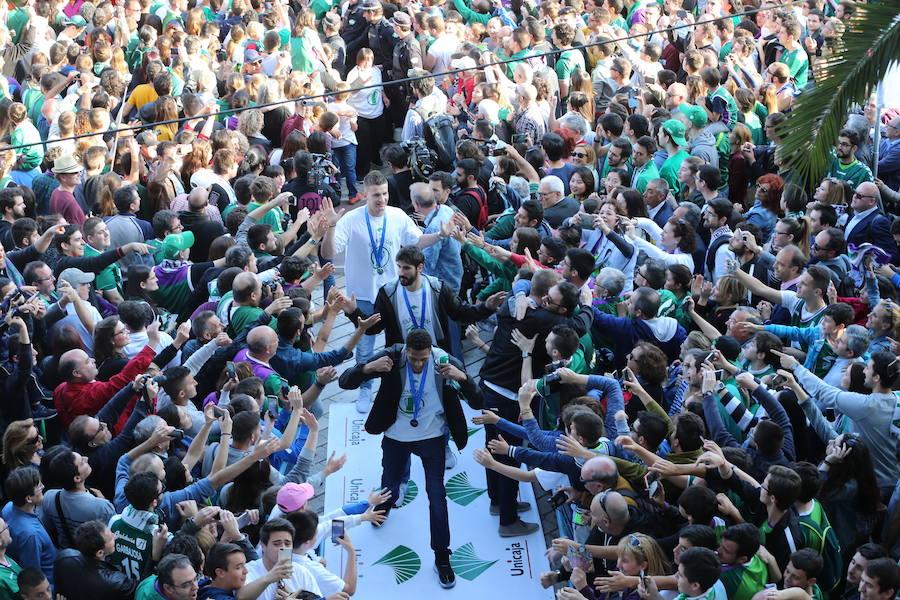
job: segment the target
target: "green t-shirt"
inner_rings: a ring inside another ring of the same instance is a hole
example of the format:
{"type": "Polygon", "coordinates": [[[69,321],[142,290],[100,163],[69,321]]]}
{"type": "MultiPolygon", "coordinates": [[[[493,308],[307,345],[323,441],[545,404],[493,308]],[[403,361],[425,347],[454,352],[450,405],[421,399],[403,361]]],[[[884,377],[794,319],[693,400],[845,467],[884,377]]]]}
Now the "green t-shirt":
{"type": "Polygon", "coordinates": [[[660,173],[653,160],[651,159],[642,167],[635,169],[632,177],[634,181],[634,187],[642,193],[646,190],[647,184],[653,179],[660,178],[660,173]]]}
{"type": "Polygon", "coordinates": [[[25,26],[29,20],[29,14],[26,8],[17,8],[8,12],[7,19],[7,26],[11,33],[12,41],[13,44],[17,44],[20,42],[22,33],[25,26]]]}
{"type": "Polygon", "coordinates": [[[578,50],[570,50],[562,51],[557,61],[555,68],[556,73],[560,81],[567,81],[571,78],[571,74],[577,69],[586,70],[583,54],[578,50]]]}
{"type": "MultiPolygon", "coordinates": [[[[116,537],[115,546],[115,552],[109,556],[108,561],[117,567],[121,571],[133,579],[140,579],[146,572],[150,571],[150,566],[153,538],[152,533],[133,526],[125,521],[121,515],[118,515],[111,520],[109,528],[116,537]]],[[[129,507],[125,510],[134,510],[129,507]]]]}
{"type": "Polygon", "coordinates": [[[6,558],[9,563],[9,566],[0,565],[0,600],[20,600],[19,589],[17,581],[18,574],[22,571],[22,567],[7,554],[6,558]]]}
{"type": "Polygon", "coordinates": [[[671,190],[678,191],[681,187],[678,181],[678,172],[682,163],[689,155],[684,149],[680,148],[677,153],[668,157],[663,164],[660,170],[660,177],[667,181],[671,190]]]}
{"type": "Polygon", "coordinates": [[[791,77],[793,77],[795,86],[800,90],[807,85],[809,72],[809,60],[807,55],[802,46],[792,51],[786,50],[782,52],[780,61],[789,67],[791,77]]]}
{"type": "MultiPolygon", "coordinates": [[[[99,273],[96,275],[95,284],[97,291],[117,290],[121,296],[124,290],[122,286],[123,280],[121,270],[117,263],[113,262],[99,273]]],[[[96,256],[102,253],[91,246],[85,244],[84,249],[84,256],[96,256]]]]}
{"type": "MultiPolygon", "coordinates": [[[[17,157],[21,157],[22,161],[18,169],[24,171],[29,171],[40,166],[44,156],[43,146],[38,143],[27,147],[16,150],[17,157]]],[[[11,134],[10,145],[14,146],[31,143],[43,142],[38,131],[31,122],[26,120],[21,123],[11,134]]]]}
{"type": "Polygon", "coordinates": [[[303,73],[310,74],[315,70],[314,55],[314,41],[315,31],[310,29],[304,29],[300,37],[290,37],[290,48],[292,60],[292,67],[294,71],[302,71],[303,73]]]}
{"type": "MultiPolygon", "coordinates": [[[[274,207],[263,215],[257,222],[257,224],[268,224],[272,226],[274,233],[279,234],[284,232],[283,226],[282,226],[284,214],[283,210],[279,207],[274,207]]],[[[248,214],[249,213],[263,205],[252,201],[247,207],[248,214]]]]}
{"type": "MultiPolygon", "coordinates": [[[[231,311],[227,331],[232,338],[236,337],[247,325],[257,320],[264,312],[262,308],[251,306],[241,305],[231,311]]],[[[270,327],[276,328],[276,321],[273,317],[270,322],[270,327]]]]}

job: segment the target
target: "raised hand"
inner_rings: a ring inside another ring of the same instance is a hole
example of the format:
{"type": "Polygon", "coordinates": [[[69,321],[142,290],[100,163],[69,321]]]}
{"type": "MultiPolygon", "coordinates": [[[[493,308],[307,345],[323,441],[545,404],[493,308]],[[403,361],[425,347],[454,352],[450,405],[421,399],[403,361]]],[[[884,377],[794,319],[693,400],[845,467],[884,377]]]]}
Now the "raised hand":
{"type": "Polygon", "coordinates": [[[387,356],[383,356],[375,360],[369,362],[363,367],[363,371],[368,374],[375,373],[386,373],[391,371],[394,365],[393,360],[387,356]]]}
{"type": "Polygon", "coordinates": [[[472,423],[477,425],[490,424],[495,424],[499,421],[500,417],[496,413],[482,408],[481,415],[476,415],[471,418],[472,423]]]}
{"type": "Polygon", "coordinates": [[[367,318],[358,320],[358,327],[364,332],[366,332],[372,327],[379,323],[381,319],[380,313],[374,313],[367,318]]]}

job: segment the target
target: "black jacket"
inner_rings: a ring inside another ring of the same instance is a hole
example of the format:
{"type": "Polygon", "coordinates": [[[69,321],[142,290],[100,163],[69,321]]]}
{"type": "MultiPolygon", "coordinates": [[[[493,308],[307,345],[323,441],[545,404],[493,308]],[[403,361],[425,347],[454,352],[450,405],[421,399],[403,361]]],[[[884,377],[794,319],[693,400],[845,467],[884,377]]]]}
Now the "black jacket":
{"type": "MultiPolygon", "coordinates": [[[[424,285],[429,285],[431,289],[431,298],[437,298],[438,302],[431,302],[430,307],[432,321],[435,325],[435,345],[450,353],[450,339],[447,334],[449,319],[465,323],[470,323],[487,318],[493,312],[483,304],[473,305],[462,302],[454,291],[442,281],[432,276],[420,275],[424,285]]],[[[385,346],[405,343],[405,337],[402,332],[396,309],[395,299],[401,287],[398,280],[386,284],[380,288],[375,301],[375,311],[381,315],[381,321],[367,331],[370,336],[385,331],[385,346]]],[[[354,323],[365,316],[358,310],[349,316],[354,323]]]]}
{"type": "Polygon", "coordinates": [[[204,213],[196,213],[188,211],[180,211],[179,216],[184,229],[193,233],[195,241],[190,250],[189,260],[195,263],[208,262],[209,249],[213,241],[227,233],[223,225],[217,221],[213,221],[204,213]]]}
{"type": "Polygon", "coordinates": [[[74,549],[66,549],[59,552],[55,561],[54,572],[57,592],[63,594],[67,600],[132,600],[139,581],[131,579],[108,562],[89,557],[74,549]]]}
{"type": "MultiPolygon", "coordinates": [[[[367,363],[360,363],[345,371],[339,379],[339,384],[342,389],[358,389],[363,382],[379,378],[383,379],[365,424],[366,431],[373,434],[380,434],[390,428],[396,420],[401,395],[404,388],[401,373],[406,364],[405,344],[396,344],[385,348],[380,352],[372,356],[369,363],[387,355],[393,362],[393,369],[386,373],[376,373],[366,374],[363,370],[367,363]]],[[[468,441],[467,422],[462,409],[460,394],[472,408],[482,408],[483,401],[480,391],[471,376],[467,375],[467,379],[459,384],[459,391],[450,382],[435,372],[435,376],[442,384],[439,389],[445,416],[451,437],[458,448],[463,449],[468,441]]],[[[453,357],[449,356],[449,363],[466,373],[464,365],[453,357]]]]}
{"type": "Polygon", "coordinates": [[[543,375],[544,366],[550,362],[544,343],[553,326],[560,324],[570,325],[580,337],[590,329],[594,314],[590,307],[576,307],[574,316],[569,317],[551,312],[543,308],[529,309],[523,320],[517,321],[510,311],[510,305],[514,303],[514,299],[510,298],[502,304],[498,313],[498,326],[494,336],[493,342],[483,363],[480,374],[483,380],[513,391],[518,390],[521,384],[522,351],[512,342],[511,335],[513,330],[518,329],[525,337],[530,338],[539,335],[534,347],[532,362],[535,378],[543,375]]]}

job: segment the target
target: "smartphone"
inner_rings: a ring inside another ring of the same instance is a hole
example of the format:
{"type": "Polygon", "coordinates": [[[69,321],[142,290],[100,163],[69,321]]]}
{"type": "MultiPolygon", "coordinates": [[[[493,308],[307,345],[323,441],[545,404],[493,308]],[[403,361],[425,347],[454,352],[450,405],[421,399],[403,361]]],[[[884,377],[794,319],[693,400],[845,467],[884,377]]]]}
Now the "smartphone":
{"type": "Polygon", "coordinates": [[[552,496],[550,500],[550,505],[554,510],[564,505],[568,500],[568,496],[565,491],[561,490],[552,496]]]}
{"type": "Polygon", "coordinates": [[[724,372],[724,370],[720,369],[714,371],[714,376],[715,374],[716,379],[721,379],[724,372]]]}
{"type": "Polygon", "coordinates": [[[267,402],[267,406],[266,410],[272,418],[277,420],[278,416],[278,400],[277,396],[271,395],[267,395],[266,398],[267,402]]]}
{"type": "Polygon", "coordinates": [[[594,229],[594,215],[588,214],[583,214],[581,217],[580,224],[583,229],[594,229]]]}
{"type": "Polygon", "coordinates": [[[620,372],[619,370],[615,370],[612,374],[612,378],[616,380],[620,380],[621,378],[620,372]]]}
{"type": "Polygon", "coordinates": [[[334,519],[331,523],[331,538],[332,542],[336,544],[344,537],[345,527],[344,520],[334,519]]]}
{"type": "Polygon", "coordinates": [[[184,437],[184,431],[180,429],[174,429],[169,435],[169,436],[172,440],[181,441],[184,437]]]}
{"type": "Polygon", "coordinates": [[[526,134],[511,134],[511,144],[521,143],[523,144],[527,143],[527,139],[528,139],[526,134]]]}
{"type": "Polygon", "coordinates": [[[236,517],[238,529],[242,529],[250,524],[250,518],[248,512],[244,511],[246,512],[241,513],[236,517]]]}
{"type": "Polygon", "coordinates": [[[278,553],[278,562],[284,562],[291,561],[292,552],[292,548],[279,548],[278,553]]]}
{"type": "Polygon", "coordinates": [[[638,107],[638,102],[636,98],[635,91],[634,93],[633,91],[629,93],[628,98],[628,107],[633,109],[638,107]]]}
{"type": "Polygon", "coordinates": [[[234,362],[228,361],[226,364],[226,368],[227,374],[229,379],[237,379],[234,362]]]}

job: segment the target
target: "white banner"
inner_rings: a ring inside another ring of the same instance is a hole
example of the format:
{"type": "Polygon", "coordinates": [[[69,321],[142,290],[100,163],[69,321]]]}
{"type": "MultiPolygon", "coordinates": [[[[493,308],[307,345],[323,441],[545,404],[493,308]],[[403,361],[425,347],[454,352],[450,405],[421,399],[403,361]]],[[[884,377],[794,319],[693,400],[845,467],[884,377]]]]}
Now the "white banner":
{"type": "MultiPolygon", "coordinates": [[[[450,590],[441,590],[434,569],[434,556],[430,546],[428,499],[424,487],[424,473],[420,460],[413,455],[409,488],[403,507],[393,509],[384,525],[377,529],[367,523],[348,531],[357,550],[359,577],[356,598],[363,600],[423,600],[436,593],[441,598],[489,599],[498,595],[525,600],[552,599],[552,591],[541,588],[539,581],[541,572],[549,569],[544,553],[545,545],[542,530],[521,538],[502,538],[498,535],[499,517],[490,516],[484,468],[475,462],[471,450],[484,446],[484,427],[470,425],[468,444],[458,456],[457,467],[446,471],[445,481],[451,536],[452,564],[456,577],[456,587],[450,590]]],[[[365,416],[356,412],[355,403],[334,403],[330,405],[328,432],[328,452],[346,453],[348,459],[343,469],[327,479],[325,495],[325,512],[347,503],[365,500],[370,490],[379,487],[381,476],[381,436],[370,435],[364,431],[365,416]]],[[[333,572],[343,573],[345,554],[326,539],[325,556],[333,572]]],[[[531,485],[521,484],[519,499],[536,506],[531,485]]],[[[521,514],[524,521],[541,522],[537,508],[521,514]]],[[[477,413],[464,405],[467,419],[477,413]]]]}

